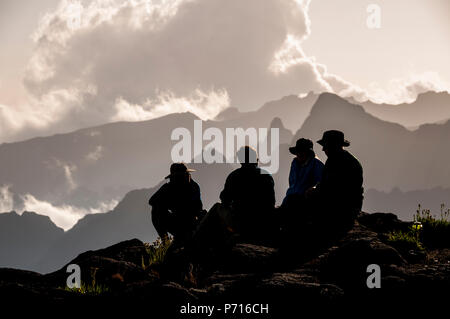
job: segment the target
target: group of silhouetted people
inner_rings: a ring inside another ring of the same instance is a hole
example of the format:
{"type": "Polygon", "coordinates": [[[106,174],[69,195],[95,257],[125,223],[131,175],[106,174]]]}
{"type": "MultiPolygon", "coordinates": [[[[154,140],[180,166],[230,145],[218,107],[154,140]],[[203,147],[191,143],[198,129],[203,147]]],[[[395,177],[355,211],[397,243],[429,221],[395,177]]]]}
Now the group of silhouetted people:
{"type": "Polygon", "coordinates": [[[152,207],[152,222],[159,235],[163,240],[168,237],[168,233],[173,235],[175,244],[182,245],[193,242],[196,247],[205,247],[214,248],[226,245],[231,238],[247,242],[255,242],[270,245],[293,245],[310,240],[312,235],[316,238],[333,238],[351,228],[357,215],[361,211],[363,196],[363,170],[358,160],[343,148],[350,145],[341,131],[331,130],[325,132],[318,142],[327,156],[325,165],[316,157],[311,139],[300,138],[289,151],[295,156],[291,164],[289,178],[289,187],[281,206],[275,207],[274,180],[269,173],[258,167],[258,159],[257,152],[249,146],[242,147],[236,154],[242,166],[230,173],[220,194],[221,203],[217,203],[207,212],[203,209],[199,186],[191,177],[191,171],[184,163],[173,163],[170,169],[169,182],[165,184],[150,198],[149,203],[152,207]]]}

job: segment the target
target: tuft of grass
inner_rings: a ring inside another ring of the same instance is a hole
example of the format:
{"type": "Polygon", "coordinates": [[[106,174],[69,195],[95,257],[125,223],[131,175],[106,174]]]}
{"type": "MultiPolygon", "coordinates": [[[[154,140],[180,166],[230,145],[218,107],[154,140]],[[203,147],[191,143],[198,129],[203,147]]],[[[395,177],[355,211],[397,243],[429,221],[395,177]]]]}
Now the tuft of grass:
{"type": "Polygon", "coordinates": [[[70,288],[66,286],[64,290],[69,291],[82,295],[98,296],[109,292],[110,290],[109,286],[101,285],[97,284],[96,280],[96,276],[98,268],[91,268],[91,283],[86,285],[83,281],[80,288],[70,288]]]}
{"type": "Polygon", "coordinates": [[[408,231],[395,231],[390,233],[387,240],[389,244],[395,248],[401,252],[399,253],[405,253],[411,251],[411,250],[416,251],[423,251],[424,247],[421,242],[419,238],[419,234],[420,230],[412,226],[408,231]]]}
{"type": "Polygon", "coordinates": [[[425,246],[431,248],[446,248],[450,247],[450,209],[446,208],[445,204],[441,204],[440,211],[440,216],[433,215],[429,209],[423,209],[419,203],[416,213],[414,217],[414,221],[421,223],[423,227],[421,235],[422,241],[425,246]]]}
{"type": "Polygon", "coordinates": [[[84,283],[82,283],[80,288],[68,288],[66,285],[65,290],[68,291],[73,292],[77,294],[84,295],[97,296],[102,295],[109,292],[110,291],[109,287],[102,285],[93,285],[91,284],[87,285],[84,283]]]}
{"type": "Polygon", "coordinates": [[[151,243],[146,243],[144,244],[146,248],[147,252],[149,256],[147,266],[145,263],[143,258],[142,261],[142,266],[145,270],[148,266],[153,265],[157,265],[163,263],[167,252],[172,243],[173,239],[172,237],[168,237],[164,239],[162,239],[158,237],[155,242],[151,243]]]}

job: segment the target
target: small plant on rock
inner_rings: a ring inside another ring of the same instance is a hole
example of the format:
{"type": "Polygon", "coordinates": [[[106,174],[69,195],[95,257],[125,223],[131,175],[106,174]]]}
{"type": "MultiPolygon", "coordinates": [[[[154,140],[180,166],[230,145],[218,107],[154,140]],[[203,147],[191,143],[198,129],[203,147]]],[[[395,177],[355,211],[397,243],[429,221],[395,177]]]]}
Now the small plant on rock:
{"type": "Polygon", "coordinates": [[[423,251],[424,248],[419,238],[419,234],[420,230],[419,230],[412,225],[408,231],[397,231],[391,232],[388,236],[388,243],[395,248],[401,252],[399,253],[406,253],[412,250],[415,251],[423,251]]]}
{"type": "Polygon", "coordinates": [[[143,260],[143,267],[144,269],[151,265],[161,264],[164,260],[168,249],[172,243],[173,239],[172,237],[168,237],[164,239],[162,239],[158,237],[155,242],[151,243],[145,243],[146,250],[149,255],[149,262],[146,266],[143,260]]]}
{"type": "Polygon", "coordinates": [[[419,203],[414,219],[416,222],[420,222],[423,226],[422,235],[422,241],[426,247],[433,248],[445,248],[450,247],[450,209],[446,208],[445,204],[441,204],[440,213],[439,217],[432,215],[430,209],[423,209],[419,203]]]}

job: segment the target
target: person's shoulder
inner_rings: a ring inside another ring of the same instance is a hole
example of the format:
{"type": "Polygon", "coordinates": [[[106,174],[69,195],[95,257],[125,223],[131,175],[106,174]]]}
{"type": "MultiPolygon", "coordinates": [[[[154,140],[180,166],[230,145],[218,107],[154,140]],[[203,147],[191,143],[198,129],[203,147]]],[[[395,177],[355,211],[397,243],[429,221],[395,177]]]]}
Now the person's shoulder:
{"type": "Polygon", "coordinates": [[[262,178],[266,180],[273,181],[273,178],[271,173],[266,170],[262,168],[257,168],[259,169],[259,173],[262,178]]]}
{"type": "Polygon", "coordinates": [[[346,150],[345,149],[343,153],[345,157],[350,158],[353,160],[357,160],[357,159],[350,151],[346,150]]]}
{"type": "Polygon", "coordinates": [[[190,183],[192,188],[196,190],[200,190],[200,187],[198,183],[192,179],[191,178],[191,182],[190,183]]]}
{"type": "Polygon", "coordinates": [[[150,197],[149,202],[152,205],[162,197],[164,197],[167,192],[169,192],[169,183],[165,183],[150,197]]]}
{"type": "Polygon", "coordinates": [[[232,178],[237,176],[241,176],[239,175],[244,174],[243,168],[241,167],[240,167],[236,169],[231,172],[228,176],[228,178],[232,178]]]}
{"type": "Polygon", "coordinates": [[[163,184],[159,187],[159,189],[154,193],[163,192],[169,188],[169,183],[167,182],[163,184]]]}
{"type": "Polygon", "coordinates": [[[346,155],[344,155],[346,159],[347,160],[353,164],[359,166],[361,166],[361,164],[359,160],[358,160],[356,156],[355,156],[351,153],[349,151],[345,150],[344,153],[346,155]]]}

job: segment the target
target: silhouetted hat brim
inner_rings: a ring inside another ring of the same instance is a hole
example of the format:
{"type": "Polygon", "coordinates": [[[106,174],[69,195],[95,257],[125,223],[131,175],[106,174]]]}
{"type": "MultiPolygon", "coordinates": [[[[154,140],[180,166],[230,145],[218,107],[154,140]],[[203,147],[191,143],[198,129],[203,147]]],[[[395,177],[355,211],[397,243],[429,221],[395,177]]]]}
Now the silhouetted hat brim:
{"type": "Polygon", "coordinates": [[[173,176],[171,175],[176,175],[183,174],[187,172],[194,172],[197,170],[188,168],[186,171],[182,172],[180,172],[172,174],[167,175],[164,179],[168,179],[169,178],[173,176]]]}
{"type": "Polygon", "coordinates": [[[336,141],[328,140],[320,139],[322,140],[318,140],[317,143],[323,146],[327,144],[337,144],[346,147],[350,145],[350,143],[349,141],[345,139],[342,141],[336,141]]]}
{"type": "Polygon", "coordinates": [[[297,155],[297,151],[298,152],[296,147],[289,147],[289,150],[291,154],[296,155],[297,155]]]}

